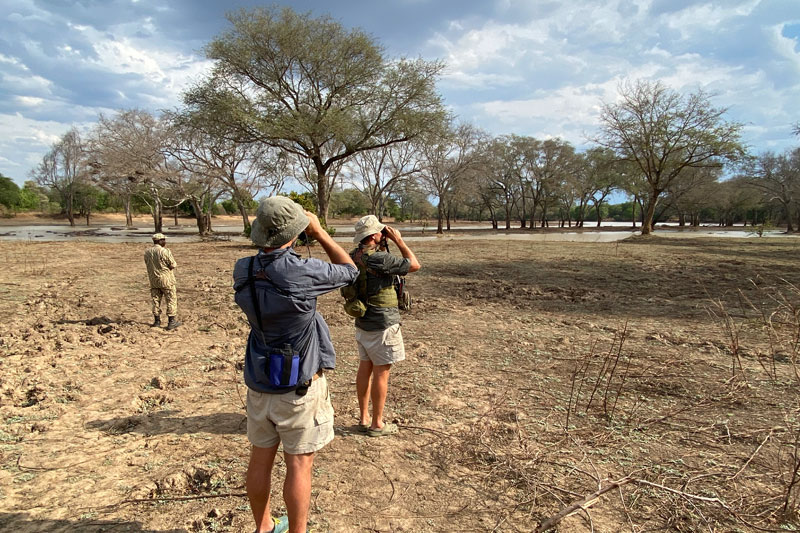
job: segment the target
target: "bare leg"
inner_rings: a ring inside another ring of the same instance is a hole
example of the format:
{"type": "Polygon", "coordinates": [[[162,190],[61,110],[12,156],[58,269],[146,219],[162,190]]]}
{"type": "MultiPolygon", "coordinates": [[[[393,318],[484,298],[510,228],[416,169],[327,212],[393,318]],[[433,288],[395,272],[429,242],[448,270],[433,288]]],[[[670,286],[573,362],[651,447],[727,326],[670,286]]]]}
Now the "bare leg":
{"type": "Polygon", "coordinates": [[[273,528],[273,523],[270,512],[271,475],[278,445],[270,448],[263,448],[252,446],[246,481],[247,494],[256,525],[256,533],[269,533],[273,528]]]}
{"type": "Polygon", "coordinates": [[[387,394],[389,377],[391,364],[386,365],[373,365],[373,376],[371,386],[371,397],[373,410],[371,428],[375,429],[379,429],[383,427],[383,413],[387,394]]]}
{"type": "Polygon", "coordinates": [[[360,423],[363,425],[370,425],[369,409],[370,385],[370,380],[372,376],[373,368],[373,363],[369,360],[360,360],[357,376],[357,392],[360,414],[360,423]]]}
{"type": "Polygon", "coordinates": [[[312,469],[314,457],[314,453],[298,454],[298,455],[284,453],[287,470],[286,478],[284,483],[283,494],[289,520],[289,533],[306,533],[311,492],[312,469]]]}

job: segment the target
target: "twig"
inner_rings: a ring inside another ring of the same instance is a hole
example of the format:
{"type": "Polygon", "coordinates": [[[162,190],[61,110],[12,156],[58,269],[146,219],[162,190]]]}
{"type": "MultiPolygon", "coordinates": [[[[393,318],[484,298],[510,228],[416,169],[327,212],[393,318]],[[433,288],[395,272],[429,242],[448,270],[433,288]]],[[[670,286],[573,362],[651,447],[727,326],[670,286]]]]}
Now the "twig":
{"type": "Polygon", "coordinates": [[[161,497],[134,499],[126,499],[115,505],[120,505],[132,503],[150,503],[176,501],[188,501],[215,498],[238,497],[246,497],[247,493],[244,492],[240,493],[230,493],[212,494],[185,496],[161,497]]]}
{"type": "Polygon", "coordinates": [[[631,528],[631,533],[636,533],[635,527],[631,518],[630,513],[625,502],[624,495],[622,491],[621,486],[616,486],[619,493],[620,501],[629,524],[631,528]]]}
{"type": "Polygon", "coordinates": [[[398,427],[409,429],[413,429],[430,432],[436,434],[449,438],[454,438],[454,436],[446,432],[430,428],[417,426],[408,425],[402,424],[398,424],[398,427]]]}
{"type": "Polygon", "coordinates": [[[735,479],[742,473],[770,438],[773,432],[771,428],[767,435],[764,439],[750,456],[741,468],[732,476],[727,479],[731,481],[735,479]]]}
{"type": "Polygon", "coordinates": [[[555,515],[540,523],[534,533],[543,533],[551,529],[566,517],[578,511],[586,509],[598,501],[601,495],[618,487],[633,481],[633,479],[626,476],[610,483],[591,494],[583,498],[572,503],[555,515]]]}

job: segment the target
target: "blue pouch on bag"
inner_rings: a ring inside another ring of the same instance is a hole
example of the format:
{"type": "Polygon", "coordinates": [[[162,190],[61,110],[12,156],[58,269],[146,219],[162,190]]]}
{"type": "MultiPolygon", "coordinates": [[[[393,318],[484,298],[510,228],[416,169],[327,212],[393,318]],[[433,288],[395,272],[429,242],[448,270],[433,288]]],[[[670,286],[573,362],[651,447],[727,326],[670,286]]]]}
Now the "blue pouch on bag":
{"type": "Polygon", "coordinates": [[[298,385],[300,361],[300,356],[295,352],[290,344],[284,344],[282,349],[271,350],[268,359],[268,376],[270,385],[281,388],[294,387],[298,385]]]}

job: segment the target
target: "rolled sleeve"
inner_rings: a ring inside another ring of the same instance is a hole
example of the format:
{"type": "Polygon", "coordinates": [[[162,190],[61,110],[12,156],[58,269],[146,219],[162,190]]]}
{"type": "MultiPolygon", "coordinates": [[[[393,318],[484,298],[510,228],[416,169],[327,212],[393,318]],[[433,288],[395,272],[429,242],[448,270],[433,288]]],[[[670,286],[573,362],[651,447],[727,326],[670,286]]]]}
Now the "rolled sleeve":
{"type": "Polygon", "coordinates": [[[387,275],[398,275],[403,276],[409,273],[410,265],[410,259],[394,256],[388,253],[378,252],[368,257],[367,262],[367,267],[379,273],[387,275]]]}
{"type": "Polygon", "coordinates": [[[348,264],[341,265],[329,263],[313,258],[306,260],[306,265],[312,268],[307,269],[309,280],[307,288],[307,293],[309,297],[316,297],[347,285],[353,282],[358,277],[358,270],[355,266],[348,264]]]}

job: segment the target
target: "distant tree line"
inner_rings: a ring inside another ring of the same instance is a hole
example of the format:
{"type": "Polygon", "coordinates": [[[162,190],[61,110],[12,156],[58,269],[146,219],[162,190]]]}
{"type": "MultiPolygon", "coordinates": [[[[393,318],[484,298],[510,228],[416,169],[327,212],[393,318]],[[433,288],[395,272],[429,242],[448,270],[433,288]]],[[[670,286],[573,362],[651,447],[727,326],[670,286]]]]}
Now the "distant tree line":
{"type": "Polygon", "coordinates": [[[69,131],[49,150],[16,197],[6,181],[0,180],[3,205],[57,204],[73,226],[77,215],[88,217],[101,204],[124,211],[129,226],[134,212],[148,211],[158,232],[165,216],[180,211],[194,215],[200,235],[211,230],[211,215],[221,210],[239,215],[247,232],[256,198],[281,192],[290,179],[307,190],[294,196],[316,210],[321,219],[368,214],[417,221],[435,215],[438,233],[450,228],[455,219],[489,220],[495,228],[581,227],[608,218],[627,221],[649,234],[657,221],[673,218],[688,226],[711,220],[721,225],[783,223],[790,232],[800,226],[800,148],[781,154],[748,154],[741,140],[742,125],[725,119],[726,109],[716,107],[704,91],[683,95],[657,82],[641,80],[621,84],[615,103],[602,103],[599,130],[590,148],[579,152],[567,140],[507,134],[493,137],[448,113],[435,86],[444,64],[417,59],[389,58],[371,36],[330,19],[273,7],[230,13],[230,27],[206,46],[205,53],[214,65],[207,76],[183,93],[183,106],[156,115],[139,109],[122,110],[111,116],[102,115],[88,132],[69,131]],[[610,197],[626,196],[623,204],[609,205],[610,197]]]}

